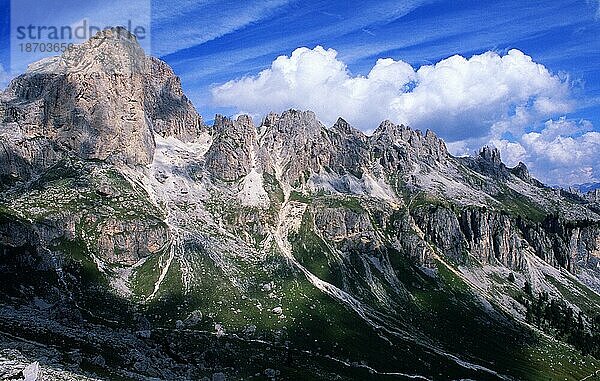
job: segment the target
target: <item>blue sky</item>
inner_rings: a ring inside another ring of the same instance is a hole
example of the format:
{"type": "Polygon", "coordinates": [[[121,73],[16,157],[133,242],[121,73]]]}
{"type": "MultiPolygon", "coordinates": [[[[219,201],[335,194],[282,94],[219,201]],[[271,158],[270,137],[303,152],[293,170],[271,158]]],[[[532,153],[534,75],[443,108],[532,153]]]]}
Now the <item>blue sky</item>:
{"type": "MultiPolygon", "coordinates": [[[[493,104],[486,104],[486,112],[481,114],[461,103],[439,115],[454,114],[453,123],[445,123],[441,117],[416,118],[412,113],[390,113],[390,119],[406,117],[419,128],[430,128],[448,140],[454,153],[473,152],[479,145],[491,143],[500,147],[507,162],[525,161],[537,176],[550,183],[562,184],[600,180],[600,156],[589,157],[596,149],[594,132],[600,131],[600,4],[597,0],[527,1],[292,1],[206,1],[132,1],[130,8],[151,6],[151,53],[169,63],[180,77],[185,91],[205,119],[211,120],[216,112],[231,115],[243,111],[258,115],[270,107],[296,106],[302,108],[305,94],[298,95],[298,99],[272,100],[243,99],[237,105],[234,91],[219,89],[226,82],[244,77],[255,78],[254,82],[233,82],[234,89],[252,91],[262,99],[271,97],[264,84],[256,83],[258,73],[269,68],[279,55],[289,56],[300,46],[310,49],[300,65],[319,65],[321,52],[313,55],[315,46],[336,50],[335,58],[329,56],[325,62],[341,65],[349,80],[368,76],[379,58],[388,58],[411,65],[416,71],[422,66],[434,65],[453,55],[469,58],[493,51],[501,58],[508,56],[511,49],[516,49],[547,70],[555,79],[568,88],[545,113],[530,113],[517,123],[513,113],[521,106],[528,109],[540,94],[540,87],[533,88],[526,101],[509,99],[496,111],[493,104]],[[571,146],[586,148],[572,158],[567,157],[571,146]],[[542,152],[544,143],[554,151],[552,155],[542,152]],[[557,106],[556,102],[569,103],[568,107],[557,106]],[[473,121],[480,115],[484,122],[473,121]],[[498,127],[509,124],[513,127],[498,127]]],[[[117,1],[87,2],[70,1],[68,13],[52,11],[52,0],[35,6],[58,24],[60,19],[96,16],[109,21],[121,12],[117,1]]],[[[0,63],[6,72],[10,66],[10,1],[0,0],[2,22],[0,32],[0,63]]],[[[373,120],[371,125],[357,116],[355,125],[366,131],[374,129],[381,120],[373,120]]],[[[445,79],[435,74],[431,77],[411,78],[411,87],[432,79],[439,82],[445,79]]],[[[489,75],[496,76],[499,65],[495,57],[485,57],[484,62],[494,68],[489,75]]],[[[564,91],[556,82],[544,87],[544,91],[564,91]]],[[[374,114],[373,118],[385,116],[385,110],[374,114]]],[[[367,110],[370,105],[363,100],[360,106],[367,110]]],[[[324,115],[322,119],[327,124],[331,119],[324,115]]],[[[295,68],[299,63],[285,62],[295,68]]]]}

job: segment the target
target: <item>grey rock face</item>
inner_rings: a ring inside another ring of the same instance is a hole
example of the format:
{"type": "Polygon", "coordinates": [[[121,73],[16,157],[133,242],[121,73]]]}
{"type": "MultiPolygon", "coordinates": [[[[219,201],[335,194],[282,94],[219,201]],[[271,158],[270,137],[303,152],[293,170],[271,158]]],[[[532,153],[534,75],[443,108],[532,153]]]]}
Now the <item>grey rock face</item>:
{"type": "Polygon", "coordinates": [[[290,110],[285,112],[280,116],[270,115],[263,124],[265,131],[261,139],[261,144],[270,155],[272,163],[277,170],[281,172],[282,179],[292,184],[299,180],[305,180],[306,171],[319,172],[321,166],[328,165],[330,158],[330,144],[325,128],[317,119],[314,113],[309,111],[302,111],[290,110]]]}
{"type": "Polygon", "coordinates": [[[332,152],[328,166],[335,172],[341,174],[349,173],[357,177],[361,177],[363,169],[370,167],[370,157],[368,139],[361,131],[357,130],[351,126],[343,119],[340,117],[330,130],[328,130],[329,139],[331,143],[332,152]]]}
{"type": "Polygon", "coordinates": [[[222,180],[229,181],[237,180],[248,173],[255,163],[254,153],[257,149],[257,131],[250,117],[246,116],[240,116],[234,121],[228,118],[218,115],[215,120],[213,128],[213,142],[206,155],[206,167],[212,175],[222,180]]]}
{"type": "Polygon", "coordinates": [[[518,270],[524,269],[525,262],[522,252],[527,248],[528,244],[519,234],[514,234],[519,231],[514,220],[507,215],[494,213],[489,213],[478,210],[464,210],[460,216],[460,227],[467,243],[466,250],[482,262],[491,264],[500,263],[511,269],[518,270]]]}
{"type": "Polygon", "coordinates": [[[95,242],[95,246],[101,258],[112,264],[129,265],[133,265],[141,259],[157,253],[163,248],[168,239],[169,233],[164,225],[157,221],[149,221],[140,219],[136,219],[129,221],[124,221],[116,219],[108,219],[98,224],[99,233],[95,242]]]}
{"type": "Polygon", "coordinates": [[[123,265],[132,265],[142,258],[155,254],[164,247],[169,238],[169,234],[165,226],[160,221],[136,218],[126,221],[113,218],[102,218],[82,212],[77,214],[66,214],[53,216],[36,225],[18,224],[8,221],[0,222],[0,228],[3,232],[0,244],[15,247],[22,247],[28,245],[41,248],[51,247],[56,240],[72,240],[77,238],[76,226],[95,226],[94,235],[88,234],[84,236],[97,255],[108,263],[123,265]]]}
{"type": "Polygon", "coordinates": [[[494,166],[500,166],[502,163],[500,155],[500,151],[496,148],[494,147],[485,146],[480,150],[479,155],[479,157],[484,161],[494,166]]]}
{"type": "Polygon", "coordinates": [[[436,136],[433,132],[428,130],[424,136],[418,131],[413,130],[403,125],[396,125],[389,121],[382,122],[369,139],[373,156],[378,159],[380,164],[389,171],[405,173],[413,169],[413,164],[421,162],[431,166],[436,166],[436,163],[443,163],[448,157],[448,153],[444,142],[436,136]]]}
{"type": "Polygon", "coordinates": [[[527,167],[524,163],[520,162],[513,168],[509,169],[512,174],[521,179],[527,183],[537,187],[544,187],[543,183],[532,177],[527,167]]]}
{"type": "Polygon", "coordinates": [[[575,274],[584,269],[596,269],[600,255],[600,226],[593,223],[574,224],[550,215],[540,224],[528,223],[521,219],[516,219],[508,215],[479,209],[469,208],[458,211],[454,211],[444,207],[431,206],[418,209],[412,212],[416,223],[430,240],[445,254],[460,262],[468,263],[470,256],[485,264],[501,264],[513,270],[524,270],[526,263],[524,257],[525,251],[531,251],[546,262],[558,268],[563,268],[575,274]]]}
{"type": "Polygon", "coordinates": [[[530,182],[532,181],[532,178],[530,174],[528,169],[524,163],[520,162],[519,161],[518,165],[511,169],[511,172],[516,176],[529,183],[530,182]]]}
{"type": "Polygon", "coordinates": [[[173,136],[183,141],[191,141],[206,129],[202,120],[193,106],[182,90],[180,80],[166,63],[150,56],[149,60],[151,68],[150,74],[144,76],[145,83],[144,90],[144,106],[147,114],[152,123],[153,130],[164,137],[173,136]]]}
{"type": "Polygon", "coordinates": [[[316,118],[314,113],[289,110],[280,115],[270,113],[265,119],[261,127],[264,132],[260,140],[261,150],[260,157],[265,157],[266,169],[272,168],[281,171],[282,179],[291,184],[305,182],[310,173],[318,173],[323,170],[332,172],[339,175],[350,174],[361,178],[364,168],[369,167],[369,150],[367,137],[361,132],[353,128],[344,120],[340,118],[330,129],[325,128],[316,118]]]}
{"type": "MultiPolygon", "coordinates": [[[[7,186],[12,186],[17,182],[29,179],[32,173],[39,167],[49,167],[56,163],[60,157],[53,144],[44,138],[39,138],[19,140],[10,136],[11,132],[7,131],[4,133],[0,133],[0,184],[7,186]]],[[[16,127],[13,131],[18,130],[16,127]]]]}
{"type": "Polygon", "coordinates": [[[342,208],[321,207],[315,213],[315,226],[327,239],[335,241],[352,236],[364,234],[367,235],[372,228],[368,216],[365,212],[353,211],[342,208]]]}
{"type": "MultiPolygon", "coordinates": [[[[480,151],[476,158],[465,158],[464,161],[468,166],[479,173],[499,179],[507,179],[510,173],[507,167],[502,163],[499,150],[494,147],[484,146],[480,151]]],[[[520,168],[516,170],[518,174],[525,175],[524,171],[520,168]]]]}
{"type": "Polygon", "coordinates": [[[30,68],[28,72],[13,81],[6,92],[12,97],[8,100],[9,120],[4,116],[4,122],[15,122],[24,127],[23,135],[26,140],[37,137],[49,139],[67,151],[85,159],[97,159],[132,165],[150,163],[154,149],[151,127],[145,113],[143,101],[146,58],[141,48],[130,36],[125,36],[113,30],[105,30],[85,43],[65,53],[54,62],[43,62],[30,68]]]}
{"type": "Polygon", "coordinates": [[[529,225],[522,223],[520,228],[524,236],[531,244],[538,256],[548,263],[556,267],[565,269],[575,274],[584,269],[597,269],[600,256],[600,227],[596,224],[584,221],[576,223],[567,221],[557,216],[549,215],[540,225],[529,225]]]}

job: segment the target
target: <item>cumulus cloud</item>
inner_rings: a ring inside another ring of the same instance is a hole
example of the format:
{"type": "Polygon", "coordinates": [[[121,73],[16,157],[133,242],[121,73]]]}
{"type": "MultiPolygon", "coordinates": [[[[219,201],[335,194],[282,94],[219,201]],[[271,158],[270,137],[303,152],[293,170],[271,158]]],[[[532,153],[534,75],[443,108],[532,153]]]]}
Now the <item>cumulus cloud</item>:
{"type": "Polygon", "coordinates": [[[568,83],[518,50],[511,50],[503,56],[493,52],[488,52],[468,58],[457,55],[416,69],[404,61],[387,58],[378,60],[366,76],[353,76],[334,50],[318,46],[314,49],[298,48],[289,56],[279,56],[269,68],[254,76],[233,80],[212,89],[213,101],[220,106],[232,106],[241,111],[258,114],[290,108],[311,109],[327,124],[332,124],[340,115],[364,131],[373,130],[381,120],[388,119],[420,129],[434,129],[450,142],[487,136],[492,134],[500,136],[504,131],[519,132],[525,121],[548,117],[571,110],[568,83]]]}
{"type": "Polygon", "coordinates": [[[523,161],[529,165],[531,171],[537,175],[540,179],[550,184],[565,185],[600,181],[600,140],[600,133],[593,130],[592,123],[586,120],[575,121],[562,117],[557,120],[548,120],[539,132],[531,132],[523,134],[517,141],[511,142],[504,140],[496,140],[492,142],[502,151],[503,160],[509,164],[515,164],[519,161],[523,161]]]}

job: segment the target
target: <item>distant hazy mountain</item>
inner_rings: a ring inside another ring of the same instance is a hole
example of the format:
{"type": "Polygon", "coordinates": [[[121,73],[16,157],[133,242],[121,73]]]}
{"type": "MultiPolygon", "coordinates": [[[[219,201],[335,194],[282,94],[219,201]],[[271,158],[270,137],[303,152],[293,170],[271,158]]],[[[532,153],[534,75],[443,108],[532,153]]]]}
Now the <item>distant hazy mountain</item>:
{"type": "Polygon", "coordinates": [[[587,183],[583,184],[580,184],[574,185],[574,188],[581,192],[582,193],[587,193],[591,191],[593,191],[597,189],[600,189],[600,183],[587,183]]]}
{"type": "MultiPolygon", "coordinates": [[[[477,157],[453,158],[440,138],[385,121],[368,137],[340,118],[332,127],[323,126],[312,112],[291,110],[266,116],[258,127],[247,115],[234,120],[219,116],[207,126],[182,92],[179,80],[165,63],[145,55],[133,37],[121,29],[109,29],[60,57],[37,63],[11,83],[0,99],[0,353],[0,378],[15,374],[36,361],[47,379],[218,380],[256,379],[299,380],[377,380],[400,379],[439,380],[582,380],[598,371],[600,319],[600,204],[547,187],[531,177],[525,165],[507,168],[496,149],[484,147],[477,157]]],[[[36,363],[24,373],[39,372],[36,363]]]]}

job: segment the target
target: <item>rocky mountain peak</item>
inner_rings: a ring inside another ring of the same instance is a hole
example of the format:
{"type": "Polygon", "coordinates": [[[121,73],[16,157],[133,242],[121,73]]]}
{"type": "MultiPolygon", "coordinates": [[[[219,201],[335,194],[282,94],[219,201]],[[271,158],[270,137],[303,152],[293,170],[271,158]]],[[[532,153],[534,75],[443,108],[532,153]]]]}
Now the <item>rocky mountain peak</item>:
{"type": "Polygon", "coordinates": [[[278,119],[275,125],[277,127],[277,131],[297,136],[314,136],[321,132],[324,127],[318,120],[313,111],[299,111],[291,108],[290,110],[284,111],[278,119]]]}
{"type": "Polygon", "coordinates": [[[233,124],[231,118],[228,117],[220,114],[216,114],[214,120],[213,126],[213,130],[214,130],[216,134],[225,129],[233,124]]]}
{"type": "Polygon", "coordinates": [[[166,63],[158,59],[150,57],[150,72],[143,76],[144,90],[144,106],[147,114],[152,123],[153,130],[164,137],[169,136],[174,136],[183,141],[191,141],[207,128],[202,119],[190,101],[183,92],[180,80],[166,63]]]}
{"type": "Polygon", "coordinates": [[[28,73],[47,73],[64,74],[68,73],[86,76],[96,73],[122,75],[138,74],[150,71],[152,67],[150,60],[145,54],[136,37],[123,27],[115,27],[102,30],[85,42],[65,51],[61,56],[47,58],[32,64],[28,68],[28,73]]]}
{"type": "MultiPolygon", "coordinates": [[[[475,158],[468,157],[463,159],[466,165],[467,165],[476,171],[487,176],[491,176],[500,179],[507,179],[512,172],[502,163],[499,149],[495,147],[484,146],[475,158]]],[[[519,168],[514,171],[526,177],[526,174],[523,170],[523,168],[519,168]]]]}
{"type": "Polygon", "coordinates": [[[218,114],[215,117],[213,127],[213,133],[215,137],[221,139],[226,138],[234,140],[244,136],[256,136],[256,128],[254,125],[252,118],[247,115],[240,115],[234,120],[228,117],[218,114]]]}
{"type": "Polygon", "coordinates": [[[536,183],[540,183],[532,177],[527,167],[523,162],[519,162],[515,167],[511,169],[511,173],[518,177],[524,181],[531,184],[536,183]]]}
{"type": "Polygon", "coordinates": [[[139,44],[136,37],[124,28],[120,27],[106,29],[101,31],[84,43],[66,51],[62,57],[67,65],[71,72],[79,72],[83,74],[98,72],[109,74],[115,74],[128,75],[148,72],[151,68],[150,59],[145,55],[144,51],[139,44]]]}
{"type": "Polygon", "coordinates": [[[328,132],[331,143],[329,167],[339,174],[349,173],[359,178],[362,177],[363,169],[369,166],[369,161],[370,157],[368,139],[361,131],[354,128],[346,121],[339,117],[338,119],[328,132]]]}
{"type": "Polygon", "coordinates": [[[330,135],[331,139],[340,139],[335,137],[336,134],[340,136],[344,139],[348,139],[355,142],[366,143],[368,139],[366,135],[361,131],[355,128],[345,120],[341,116],[331,128],[330,131],[334,133],[330,135]]]}
{"type": "Polygon", "coordinates": [[[502,164],[500,153],[499,149],[495,147],[485,146],[480,150],[479,155],[479,157],[485,161],[495,166],[498,166],[502,164]]]}
{"type": "Polygon", "coordinates": [[[253,166],[253,154],[257,147],[257,132],[252,120],[248,115],[241,115],[235,120],[220,115],[216,115],[213,127],[213,142],[206,154],[206,167],[213,176],[222,180],[229,181],[236,180],[247,174],[253,166]]]}
{"type": "Polygon", "coordinates": [[[271,127],[275,125],[279,119],[281,117],[277,114],[272,112],[270,112],[264,119],[261,126],[267,127],[271,127]]]}
{"type": "Polygon", "coordinates": [[[374,137],[390,137],[396,135],[396,131],[398,127],[398,126],[389,120],[383,120],[375,130],[373,134],[374,137]]]}
{"type": "Polygon", "coordinates": [[[402,124],[396,124],[388,120],[383,120],[373,134],[373,138],[386,140],[391,144],[399,144],[404,145],[408,144],[414,148],[420,147],[423,137],[419,130],[414,130],[402,124]]]}
{"type": "Polygon", "coordinates": [[[252,118],[248,115],[244,114],[240,115],[236,118],[236,124],[242,128],[247,129],[253,130],[253,132],[256,128],[254,125],[252,118]]]}
{"type": "Polygon", "coordinates": [[[425,143],[429,149],[429,154],[433,156],[438,160],[445,160],[448,156],[448,151],[445,142],[436,135],[433,131],[428,129],[425,134],[424,139],[425,143]]]}
{"type": "Polygon", "coordinates": [[[263,123],[264,132],[261,137],[261,144],[264,151],[268,152],[271,158],[270,163],[276,168],[285,169],[281,175],[288,181],[292,183],[302,176],[305,171],[310,169],[316,172],[325,163],[329,160],[328,150],[332,147],[327,134],[327,130],[312,111],[300,111],[291,109],[284,112],[278,117],[270,113],[263,123]]]}
{"type": "Polygon", "coordinates": [[[430,165],[434,165],[434,162],[444,161],[448,156],[448,152],[443,140],[437,137],[432,131],[428,130],[424,136],[419,130],[414,130],[404,125],[397,125],[388,120],[384,120],[379,126],[370,138],[371,143],[374,147],[374,151],[377,157],[383,152],[392,150],[396,153],[391,153],[381,159],[387,162],[386,166],[393,164],[387,161],[395,157],[393,166],[398,169],[402,168],[406,169],[412,166],[414,162],[424,161],[430,165]]]}
{"type": "Polygon", "coordinates": [[[310,144],[320,137],[325,130],[325,128],[318,120],[312,111],[300,111],[291,109],[284,112],[279,116],[275,114],[269,114],[263,123],[263,127],[267,127],[264,134],[263,139],[264,144],[267,149],[272,152],[279,155],[288,156],[295,153],[300,153],[299,148],[310,144]]]}
{"type": "Polygon", "coordinates": [[[125,27],[121,26],[116,26],[114,27],[109,27],[102,30],[95,35],[96,36],[91,37],[89,41],[109,38],[116,39],[120,39],[132,43],[138,44],[137,37],[133,34],[128,31],[125,27]]]}
{"type": "Polygon", "coordinates": [[[347,121],[340,117],[339,117],[332,127],[332,130],[345,134],[350,134],[352,131],[352,127],[347,121]]]}

